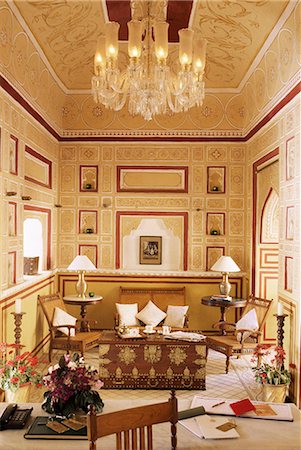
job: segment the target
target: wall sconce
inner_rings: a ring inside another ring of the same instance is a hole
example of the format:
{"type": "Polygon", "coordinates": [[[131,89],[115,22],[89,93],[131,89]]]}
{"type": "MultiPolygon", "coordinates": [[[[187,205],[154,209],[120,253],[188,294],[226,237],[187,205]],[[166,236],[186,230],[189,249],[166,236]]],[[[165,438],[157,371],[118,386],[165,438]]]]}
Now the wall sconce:
{"type": "Polygon", "coordinates": [[[10,191],[6,192],[6,195],[9,196],[13,196],[17,195],[17,192],[13,191],[10,191]]]}
{"type": "Polygon", "coordinates": [[[33,197],[27,196],[21,196],[22,200],[30,201],[32,198],[33,197]]]}
{"type": "Polygon", "coordinates": [[[63,206],[60,204],[54,204],[55,207],[60,208],[63,206]]]}

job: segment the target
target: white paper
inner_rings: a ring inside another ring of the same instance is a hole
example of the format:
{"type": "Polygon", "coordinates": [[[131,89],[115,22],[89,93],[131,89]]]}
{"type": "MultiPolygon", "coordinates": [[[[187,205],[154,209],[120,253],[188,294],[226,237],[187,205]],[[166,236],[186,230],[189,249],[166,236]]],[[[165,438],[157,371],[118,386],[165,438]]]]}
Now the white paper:
{"type": "Polygon", "coordinates": [[[222,425],[229,421],[224,417],[214,416],[210,416],[206,414],[206,415],[199,416],[195,418],[197,423],[200,428],[201,432],[205,439],[219,439],[238,438],[239,435],[235,428],[231,428],[230,430],[224,431],[217,429],[217,427],[222,425]]]}

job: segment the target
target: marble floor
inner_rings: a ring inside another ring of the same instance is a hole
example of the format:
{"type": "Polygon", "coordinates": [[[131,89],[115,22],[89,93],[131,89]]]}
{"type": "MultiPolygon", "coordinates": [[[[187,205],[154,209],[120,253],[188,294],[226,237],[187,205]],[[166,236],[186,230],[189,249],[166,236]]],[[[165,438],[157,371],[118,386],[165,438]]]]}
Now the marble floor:
{"type": "MultiPolygon", "coordinates": [[[[255,381],[251,367],[250,358],[244,356],[240,359],[232,358],[230,362],[229,374],[225,374],[225,356],[212,350],[209,350],[208,358],[206,368],[206,391],[201,391],[202,397],[219,397],[236,399],[240,399],[248,397],[255,400],[260,400],[261,387],[255,381]]],[[[133,401],[137,399],[142,400],[163,400],[169,397],[169,390],[121,390],[116,390],[102,389],[100,392],[103,401],[120,399],[120,395],[124,399],[133,401]]],[[[98,349],[95,348],[85,353],[85,357],[86,363],[98,368],[98,349]]],[[[44,389],[38,389],[32,386],[30,397],[32,402],[42,402],[44,389]]],[[[194,395],[200,394],[200,391],[184,390],[176,390],[177,398],[192,399],[194,395]]],[[[51,364],[45,362],[40,364],[38,369],[45,374],[49,365],[57,363],[60,353],[54,352],[51,364]]]]}

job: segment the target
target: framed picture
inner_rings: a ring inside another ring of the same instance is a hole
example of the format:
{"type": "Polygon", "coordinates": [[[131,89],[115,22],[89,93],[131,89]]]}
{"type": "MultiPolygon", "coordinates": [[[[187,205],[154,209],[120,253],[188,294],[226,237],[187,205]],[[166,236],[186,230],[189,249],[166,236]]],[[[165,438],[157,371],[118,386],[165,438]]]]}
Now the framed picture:
{"type": "Polygon", "coordinates": [[[289,240],[293,240],[294,238],[294,227],[295,217],[294,210],[294,206],[288,206],[286,209],[286,239],[289,240]]]}
{"type": "Polygon", "coordinates": [[[225,193],[226,189],[226,180],[225,182],[226,167],[224,166],[208,166],[207,169],[207,193],[219,194],[224,193],[225,193]]]}
{"type": "Polygon", "coordinates": [[[79,255],[84,255],[88,257],[93,264],[97,267],[98,257],[98,252],[97,245],[91,244],[83,244],[85,245],[80,244],[79,247],[79,255]]]}
{"type": "Polygon", "coordinates": [[[206,250],[206,270],[209,271],[213,265],[221,256],[225,255],[225,247],[207,247],[206,250]]]}
{"type": "Polygon", "coordinates": [[[296,138],[292,137],[286,141],[286,180],[290,180],[294,178],[295,174],[296,155],[295,154],[295,139],[296,138]]]}
{"type": "Polygon", "coordinates": [[[139,264],[154,264],[158,265],[162,264],[162,237],[158,236],[140,236],[140,253],[139,264]]]}
{"type": "Polygon", "coordinates": [[[9,172],[12,174],[17,175],[18,173],[18,140],[15,136],[11,135],[10,134],[9,145],[9,172]]]}
{"type": "Polygon", "coordinates": [[[97,192],[98,190],[98,166],[94,165],[80,165],[80,191],[83,192],[97,192]]]}
{"type": "Polygon", "coordinates": [[[289,292],[292,292],[293,290],[293,258],[291,257],[285,256],[285,260],[284,281],[284,289],[289,292]]]}
{"type": "Polygon", "coordinates": [[[207,235],[224,235],[225,233],[225,213],[207,213],[206,219],[206,231],[207,235]]]}
{"type": "Polygon", "coordinates": [[[16,216],[17,210],[17,204],[14,202],[9,202],[8,205],[8,235],[11,236],[16,236],[17,232],[17,220],[16,216]]]}
{"type": "Polygon", "coordinates": [[[93,210],[80,210],[79,213],[79,233],[89,234],[93,234],[97,233],[97,211],[93,210]]]}

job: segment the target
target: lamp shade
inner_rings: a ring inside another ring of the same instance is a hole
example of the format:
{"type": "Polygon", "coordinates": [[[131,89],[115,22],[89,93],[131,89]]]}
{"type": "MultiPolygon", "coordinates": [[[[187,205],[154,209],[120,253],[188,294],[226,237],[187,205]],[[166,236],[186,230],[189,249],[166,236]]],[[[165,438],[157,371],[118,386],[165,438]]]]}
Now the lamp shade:
{"type": "Polygon", "coordinates": [[[241,270],[230,256],[221,256],[215,263],[211,268],[210,270],[214,271],[225,272],[238,272],[241,270]]]}
{"type": "Polygon", "coordinates": [[[89,258],[85,255],[77,255],[75,258],[68,267],[67,269],[70,270],[85,270],[83,271],[92,270],[96,270],[96,268],[89,258]]]}

